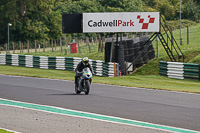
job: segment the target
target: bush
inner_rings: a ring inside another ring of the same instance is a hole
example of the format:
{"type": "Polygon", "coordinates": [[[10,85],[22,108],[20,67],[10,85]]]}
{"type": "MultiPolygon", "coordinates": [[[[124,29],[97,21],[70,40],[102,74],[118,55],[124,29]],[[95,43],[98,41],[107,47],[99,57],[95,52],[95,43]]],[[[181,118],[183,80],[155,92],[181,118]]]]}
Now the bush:
{"type": "MultiPolygon", "coordinates": [[[[193,21],[184,19],[182,19],[181,22],[181,27],[183,28],[187,26],[192,26],[197,25],[197,23],[193,21]]],[[[176,29],[180,29],[180,20],[177,20],[173,21],[167,21],[167,25],[176,29]]]]}
{"type": "Polygon", "coordinates": [[[185,6],[183,10],[183,16],[185,19],[189,19],[194,21],[199,22],[200,18],[200,6],[197,2],[189,1],[188,1],[185,6]]]}

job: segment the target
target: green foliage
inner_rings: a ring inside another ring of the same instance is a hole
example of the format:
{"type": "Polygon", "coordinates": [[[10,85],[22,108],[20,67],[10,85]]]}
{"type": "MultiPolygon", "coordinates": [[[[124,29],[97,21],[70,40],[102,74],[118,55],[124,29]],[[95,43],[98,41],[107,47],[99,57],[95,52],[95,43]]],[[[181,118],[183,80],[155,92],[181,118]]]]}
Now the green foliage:
{"type": "MultiPolygon", "coordinates": [[[[167,21],[167,24],[170,28],[171,26],[173,30],[176,29],[180,29],[180,20],[176,20],[174,21],[167,21]]],[[[181,27],[184,28],[184,27],[197,25],[197,23],[193,21],[184,19],[182,19],[181,22],[181,27]]]]}
{"type": "Polygon", "coordinates": [[[52,37],[57,38],[61,37],[61,31],[62,27],[61,22],[61,14],[56,10],[55,10],[59,4],[60,0],[29,0],[12,0],[8,1],[0,1],[0,10],[1,14],[0,17],[4,19],[0,23],[0,43],[4,43],[7,42],[7,26],[8,22],[14,24],[10,27],[10,31],[11,41],[16,41],[35,40],[48,39],[52,37]]]}
{"type": "Polygon", "coordinates": [[[143,11],[142,6],[142,1],[140,0],[108,0],[110,1],[104,0],[98,0],[98,1],[104,8],[106,12],[138,12],[143,11]]]}
{"type": "Polygon", "coordinates": [[[137,70],[136,71],[136,72],[132,74],[134,75],[158,75],[159,74],[158,71],[159,73],[158,64],[158,59],[150,61],[147,65],[144,65],[144,67],[142,67],[137,70]]]}
{"type": "Polygon", "coordinates": [[[160,11],[161,14],[165,16],[165,18],[169,20],[173,20],[176,15],[176,6],[172,6],[170,2],[171,1],[166,0],[162,0],[164,1],[158,1],[156,5],[155,6],[158,11],[160,11]]]}
{"type": "MultiPolygon", "coordinates": [[[[13,41],[39,40],[52,38],[57,39],[62,36],[62,30],[61,13],[72,13],[95,12],[129,12],[156,11],[160,12],[168,20],[178,20],[180,11],[179,9],[180,5],[180,0],[108,0],[47,0],[0,0],[0,15],[1,19],[0,24],[0,44],[7,43],[8,26],[8,22],[13,24],[10,28],[10,40],[13,41]]],[[[199,0],[182,0],[182,19],[189,19],[194,21],[199,22],[200,18],[200,7],[199,0]]],[[[94,34],[86,34],[90,36],[94,36],[94,34]]],[[[81,34],[82,37],[86,35],[81,34]]],[[[102,35],[106,35],[103,32],[102,35]]]]}
{"type": "Polygon", "coordinates": [[[200,6],[197,2],[189,1],[185,4],[185,6],[183,12],[184,18],[189,19],[194,21],[199,22],[200,18],[200,6]]]}
{"type": "MultiPolygon", "coordinates": [[[[164,15],[167,20],[175,20],[180,18],[180,0],[143,0],[144,3],[146,7],[146,11],[158,11],[163,15],[164,15]]],[[[199,22],[200,16],[200,7],[199,0],[181,0],[181,9],[182,19],[189,19],[194,21],[199,22]]]]}
{"type": "Polygon", "coordinates": [[[90,1],[86,0],[82,0],[80,1],[66,1],[61,5],[60,6],[61,13],[75,13],[90,12],[98,12],[99,10],[99,8],[101,8],[97,2],[95,1],[97,0],[92,0],[90,1]]]}

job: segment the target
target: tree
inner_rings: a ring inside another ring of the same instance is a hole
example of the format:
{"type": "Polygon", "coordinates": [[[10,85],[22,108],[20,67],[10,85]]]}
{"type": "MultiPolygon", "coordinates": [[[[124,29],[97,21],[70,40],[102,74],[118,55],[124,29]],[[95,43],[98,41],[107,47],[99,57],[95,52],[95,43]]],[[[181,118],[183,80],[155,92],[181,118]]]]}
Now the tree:
{"type": "Polygon", "coordinates": [[[10,28],[11,32],[11,41],[18,41],[33,40],[48,39],[52,37],[57,38],[61,37],[62,31],[61,33],[62,28],[61,19],[61,15],[59,11],[58,12],[57,7],[61,4],[62,0],[10,0],[8,1],[0,1],[0,13],[1,11],[0,17],[2,18],[0,22],[0,43],[4,43],[7,42],[7,25],[8,23],[12,23],[14,25],[10,28]]]}
{"type": "Polygon", "coordinates": [[[200,4],[199,6],[198,2],[188,1],[185,5],[183,11],[183,18],[192,20],[198,22],[199,22],[200,18],[200,4]]]}
{"type": "Polygon", "coordinates": [[[103,9],[107,12],[138,12],[143,11],[142,7],[143,3],[141,0],[108,0],[110,1],[104,0],[96,0],[105,8],[103,9]]]}
{"type": "Polygon", "coordinates": [[[76,13],[91,12],[100,12],[98,11],[102,10],[101,4],[100,6],[98,2],[95,1],[97,0],[84,0],[76,1],[72,1],[68,0],[70,1],[66,1],[61,5],[60,6],[61,13],[76,13]]]}

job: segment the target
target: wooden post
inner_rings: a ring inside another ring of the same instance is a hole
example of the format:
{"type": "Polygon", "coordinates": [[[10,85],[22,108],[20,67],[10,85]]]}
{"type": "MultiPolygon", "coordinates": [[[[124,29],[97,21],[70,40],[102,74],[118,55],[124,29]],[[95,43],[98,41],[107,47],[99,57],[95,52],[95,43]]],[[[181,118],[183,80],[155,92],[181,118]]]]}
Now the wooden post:
{"type": "Polygon", "coordinates": [[[98,44],[98,40],[96,36],[96,48],[98,44]]]}
{"type": "Polygon", "coordinates": [[[52,51],[53,53],[53,39],[51,37],[51,41],[52,51]]]}
{"type": "Polygon", "coordinates": [[[187,46],[189,43],[189,26],[187,26],[187,46]]]}
{"type": "Polygon", "coordinates": [[[80,55],[81,53],[81,51],[79,43],[79,39],[77,38],[78,45],[79,53],[80,55]]]}
{"type": "Polygon", "coordinates": [[[62,47],[62,38],[60,38],[60,46],[61,54],[63,52],[62,47]]]}
{"type": "Polygon", "coordinates": [[[100,52],[101,48],[101,44],[102,40],[101,42],[101,37],[99,33],[99,43],[98,52],[100,52]]]}
{"type": "Polygon", "coordinates": [[[28,52],[29,54],[29,39],[27,42],[27,46],[28,52]]]}
{"type": "Polygon", "coordinates": [[[23,48],[24,42],[22,42],[22,54],[23,52],[23,48]]]}
{"type": "Polygon", "coordinates": [[[92,42],[91,40],[92,46],[94,48],[94,52],[95,50],[94,40],[92,36],[92,42]]]}
{"type": "Polygon", "coordinates": [[[116,69],[117,71],[116,67],[116,63],[114,61],[114,77],[117,77],[116,69]]]}
{"type": "Polygon", "coordinates": [[[89,53],[91,53],[91,50],[89,42],[89,38],[87,36],[86,38],[86,44],[87,44],[89,49],[89,53]]]}
{"type": "Polygon", "coordinates": [[[8,44],[6,42],[5,46],[6,44],[6,54],[8,54],[8,44]]]}
{"type": "Polygon", "coordinates": [[[45,40],[43,38],[43,52],[45,52],[45,40]]]}
{"type": "Polygon", "coordinates": [[[55,47],[55,52],[56,50],[56,43],[57,43],[55,39],[54,41],[55,47]]]}
{"type": "Polygon", "coordinates": [[[102,53],[104,51],[104,47],[105,37],[102,37],[102,41],[101,50],[102,53]]]}
{"type": "Polygon", "coordinates": [[[37,41],[35,39],[35,53],[37,53],[37,41]]]}
{"type": "Polygon", "coordinates": [[[20,49],[20,54],[22,52],[21,47],[21,41],[19,41],[20,49]]]}
{"type": "Polygon", "coordinates": [[[15,54],[15,43],[13,41],[13,54],[15,54]]]}
{"type": "Polygon", "coordinates": [[[93,37],[92,36],[91,40],[92,46],[94,42],[93,37]]]}

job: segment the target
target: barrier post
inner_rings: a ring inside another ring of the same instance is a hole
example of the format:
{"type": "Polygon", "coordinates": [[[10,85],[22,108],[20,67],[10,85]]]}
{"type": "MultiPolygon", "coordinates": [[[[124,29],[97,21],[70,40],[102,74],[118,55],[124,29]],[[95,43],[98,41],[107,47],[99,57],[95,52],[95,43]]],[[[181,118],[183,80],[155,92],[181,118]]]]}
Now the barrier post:
{"type": "Polygon", "coordinates": [[[114,77],[117,77],[116,68],[116,63],[114,61],[114,77]]]}

